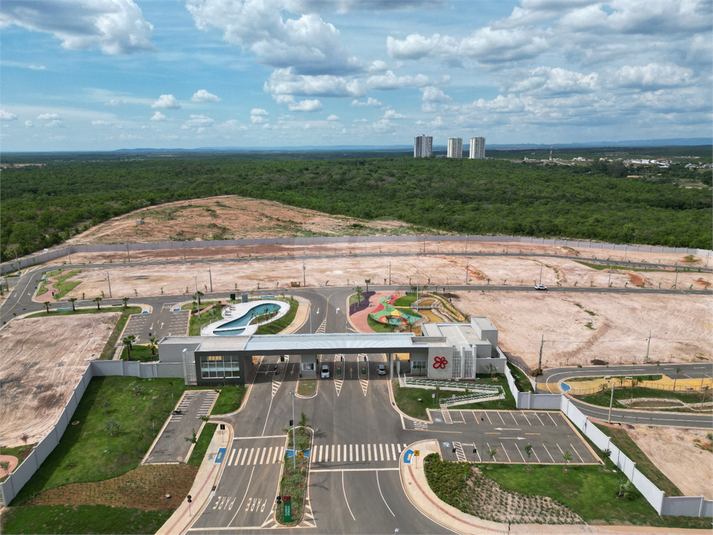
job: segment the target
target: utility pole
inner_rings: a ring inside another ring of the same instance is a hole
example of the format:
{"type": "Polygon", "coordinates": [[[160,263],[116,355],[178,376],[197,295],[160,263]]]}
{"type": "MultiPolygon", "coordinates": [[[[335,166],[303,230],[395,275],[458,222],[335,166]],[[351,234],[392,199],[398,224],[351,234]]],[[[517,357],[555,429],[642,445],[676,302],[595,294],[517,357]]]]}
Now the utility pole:
{"type": "Polygon", "coordinates": [[[644,362],[647,363],[649,359],[649,355],[651,336],[651,330],[649,336],[648,340],[646,357],[644,362]]]}
{"type": "Polygon", "coordinates": [[[611,423],[611,418],[613,402],[614,387],[614,383],[612,380],[611,385],[611,391],[610,404],[608,416],[608,423],[611,423]]]}
{"type": "Polygon", "coordinates": [[[108,270],[107,273],[107,278],[109,294],[109,298],[112,298],[112,294],[110,280],[110,276],[108,270]]]}
{"type": "Polygon", "coordinates": [[[72,263],[71,258],[71,252],[70,247],[67,248],[68,256],[68,262],[71,266],[72,263]]]}
{"type": "MultiPolygon", "coordinates": [[[[194,275],[195,286],[196,292],[196,300],[198,297],[197,293],[198,293],[197,281],[197,277],[198,276],[194,275]]],[[[199,320],[199,325],[201,321],[200,306],[198,303],[198,299],[197,302],[197,308],[199,320]]]]}
{"type": "Polygon", "coordinates": [[[210,266],[208,266],[209,271],[210,289],[211,293],[213,292],[212,279],[212,274],[210,266]]]}
{"type": "Polygon", "coordinates": [[[542,356],[544,341],[544,333],[542,336],[540,349],[539,352],[539,356],[538,367],[541,371],[542,369],[542,356]]]}
{"type": "Polygon", "coordinates": [[[609,274],[608,283],[607,287],[611,287],[611,281],[612,267],[610,264],[609,269],[609,274]]]}
{"type": "Polygon", "coordinates": [[[306,285],[306,267],[305,260],[303,260],[303,287],[307,286],[306,285]]]}
{"type": "Polygon", "coordinates": [[[509,252],[509,236],[506,236],[506,256],[509,252]]]}
{"type": "Polygon", "coordinates": [[[130,257],[130,248],[128,243],[126,244],[127,252],[127,261],[130,262],[131,262],[130,257]]]}
{"type": "Polygon", "coordinates": [[[467,253],[468,238],[468,234],[466,234],[465,239],[465,253],[467,253]]]}
{"type": "Polygon", "coordinates": [[[418,301],[419,297],[419,272],[417,269],[417,276],[416,293],[416,301],[418,301]]]}
{"type": "Polygon", "coordinates": [[[391,261],[389,261],[389,287],[391,284],[391,261]]]}
{"type": "Polygon", "coordinates": [[[465,284],[467,287],[468,283],[469,277],[469,271],[468,273],[469,268],[469,264],[467,262],[466,267],[466,271],[465,284]]]}
{"type": "Polygon", "coordinates": [[[539,279],[539,285],[543,284],[542,283],[542,273],[544,265],[542,264],[541,263],[541,267],[539,279]]]}
{"type": "Polygon", "coordinates": [[[424,235],[423,250],[424,255],[426,251],[426,236],[424,235]]]}
{"type": "Polygon", "coordinates": [[[678,268],[676,265],[676,271],[675,278],[674,289],[677,289],[677,284],[678,272],[678,268]]]}

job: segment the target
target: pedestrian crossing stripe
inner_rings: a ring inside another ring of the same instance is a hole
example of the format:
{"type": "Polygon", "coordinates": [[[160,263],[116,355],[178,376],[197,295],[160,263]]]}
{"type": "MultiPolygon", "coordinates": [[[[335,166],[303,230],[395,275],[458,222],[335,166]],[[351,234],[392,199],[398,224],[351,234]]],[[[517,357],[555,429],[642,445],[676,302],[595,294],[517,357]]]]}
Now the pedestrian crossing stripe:
{"type": "Polygon", "coordinates": [[[313,463],[328,463],[367,462],[387,462],[396,461],[400,452],[406,449],[406,444],[391,443],[387,444],[353,444],[329,445],[324,445],[320,444],[312,447],[312,453],[311,455],[313,463]]]}
{"type": "Polygon", "coordinates": [[[249,466],[261,464],[274,464],[280,462],[284,456],[285,447],[279,447],[237,448],[233,448],[228,459],[227,466],[249,466]]]}

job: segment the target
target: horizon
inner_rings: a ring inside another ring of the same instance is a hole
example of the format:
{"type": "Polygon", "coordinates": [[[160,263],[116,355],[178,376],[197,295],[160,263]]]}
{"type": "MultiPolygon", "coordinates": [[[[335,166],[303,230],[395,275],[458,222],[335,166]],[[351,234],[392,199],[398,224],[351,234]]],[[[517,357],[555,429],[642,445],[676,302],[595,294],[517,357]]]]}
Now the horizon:
{"type": "Polygon", "coordinates": [[[631,140],[710,139],[713,30],[708,0],[646,2],[645,9],[636,2],[580,0],[479,1],[451,0],[125,0],[116,3],[97,0],[4,0],[0,5],[2,59],[0,63],[0,141],[3,153],[110,152],[138,147],[180,150],[251,145],[254,150],[282,150],[274,147],[383,146],[408,146],[415,135],[425,132],[440,143],[451,137],[485,136],[487,145],[600,145],[604,139],[614,147],[631,140]]]}

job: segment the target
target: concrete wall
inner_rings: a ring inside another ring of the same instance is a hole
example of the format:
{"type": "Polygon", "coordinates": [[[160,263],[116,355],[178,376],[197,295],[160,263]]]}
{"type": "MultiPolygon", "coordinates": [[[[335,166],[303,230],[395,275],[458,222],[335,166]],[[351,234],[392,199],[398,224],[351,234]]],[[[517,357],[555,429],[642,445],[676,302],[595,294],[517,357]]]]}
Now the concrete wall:
{"type": "Polygon", "coordinates": [[[429,347],[428,353],[427,370],[427,376],[431,379],[450,380],[452,377],[452,370],[453,352],[455,350],[451,347],[429,347]],[[445,358],[445,366],[443,366],[444,360],[440,360],[445,358]],[[438,362],[436,362],[436,358],[438,358],[438,362]]]}
{"type": "Polygon", "coordinates": [[[0,264],[0,273],[4,271],[9,272],[61,258],[69,263],[68,253],[93,252],[126,252],[128,262],[132,251],[163,250],[179,250],[212,247],[275,245],[299,245],[348,243],[362,246],[369,243],[390,242],[408,242],[441,241],[494,242],[521,243],[593,248],[597,249],[639,252],[657,252],[682,254],[711,255],[712,251],[699,249],[613,244],[580,240],[565,240],[510,236],[451,235],[447,236],[364,236],[342,237],[260,239],[204,241],[144,243],[101,245],[76,245],[34,254],[0,264]]]}

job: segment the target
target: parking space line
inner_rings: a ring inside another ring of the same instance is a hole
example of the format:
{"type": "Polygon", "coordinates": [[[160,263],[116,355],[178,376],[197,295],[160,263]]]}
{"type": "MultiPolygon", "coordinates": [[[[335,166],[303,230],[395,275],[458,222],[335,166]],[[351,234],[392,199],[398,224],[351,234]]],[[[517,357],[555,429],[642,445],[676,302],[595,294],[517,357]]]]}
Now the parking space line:
{"type": "Polygon", "coordinates": [[[504,419],[503,419],[501,414],[498,410],[497,414],[500,418],[503,425],[505,425],[504,419]]]}
{"type": "Polygon", "coordinates": [[[517,450],[521,457],[523,462],[525,462],[525,459],[519,447],[516,446],[516,450],[517,450]]]}
{"type": "Polygon", "coordinates": [[[512,462],[510,458],[508,453],[507,452],[503,443],[501,442],[500,444],[508,460],[508,462],[512,462]]]}
{"type": "MultiPolygon", "coordinates": [[[[485,443],[487,448],[486,451],[490,450],[491,448],[491,446],[487,442],[485,443]]],[[[491,462],[496,459],[497,454],[491,458],[491,462]]]]}
{"type": "Polygon", "coordinates": [[[516,425],[520,425],[515,418],[513,412],[509,412],[508,414],[510,414],[513,419],[513,420],[515,424],[516,425]]]}
{"type": "Polygon", "coordinates": [[[534,447],[532,449],[533,454],[534,453],[538,463],[540,463],[541,462],[538,455],[537,454],[534,447]]]}
{"type": "Polygon", "coordinates": [[[542,445],[545,450],[545,451],[548,455],[553,463],[555,463],[554,459],[547,448],[544,443],[542,445]]]}
{"type": "Polygon", "coordinates": [[[574,452],[583,464],[585,462],[584,460],[571,443],[570,442],[570,446],[574,452]]]}
{"type": "Polygon", "coordinates": [[[480,425],[480,422],[475,412],[476,411],[470,411],[472,415],[474,418],[476,424],[479,425],[480,425]]]}
{"type": "Polygon", "coordinates": [[[555,426],[559,426],[558,425],[550,413],[547,413],[547,414],[550,418],[552,422],[553,422],[555,426]]]}
{"type": "Polygon", "coordinates": [[[559,444],[558,442],[557,446],[561,454],[564,456],[564,453],[559,444]]]}
{"type": "Polygon", "coordinates": [[[492,421],[489,416],[488,412],[483,413],[485,414],[488,419],[490,424],[492,425],[492,421]]]}
{"type": "Polygon", "coordinates": [[[535,415],[538,419],[542,425],[543,426],[545,425],[542,421],[538,413],[537,412],[533,414],[535,414],[535,415]]]}
{"type": "Polygon", "coordinates": [[[532,426],[532,425],[528,418],[527,419],[527,415],[523,412],[521,413],[520,413],[525,419],[527,421],[528,425],[532,426]]]}

